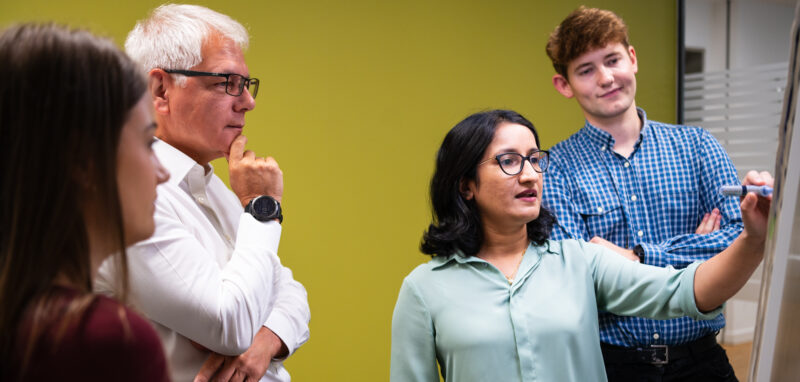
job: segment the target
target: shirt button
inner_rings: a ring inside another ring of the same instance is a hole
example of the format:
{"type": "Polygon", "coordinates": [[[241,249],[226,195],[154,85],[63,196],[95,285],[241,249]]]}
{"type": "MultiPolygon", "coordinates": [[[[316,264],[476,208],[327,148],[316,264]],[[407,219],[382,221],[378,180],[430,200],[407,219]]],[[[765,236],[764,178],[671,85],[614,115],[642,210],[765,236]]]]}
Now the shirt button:
{"type": "Polygon", "coordinates": [[[606,150],[606,146],[601,146],[601,151],[605,151],[606,150]]]}
{"type": "Polygon", "coordinates": [[[197,200],[201,203],[205,203],[206,201],[205,197],[201,197],[203,196],[197,198],[197,200]]]}
{"type": "Polygon", "coordinates": [[[630,167],[630,163],[626,161],[624,164],[624,167],[630,167]]]}
{"type": "Polygon", "coordinates": [[[637,198],[634,194],[632,197],[631,195],[631,200],[634,201],[638,200],[637,199],[637,198]]]}
{"type": "Polygon", "coordinates": [[[637,233],[638,236],[641,237],[644,235],[643,231],[641,230],[640,229],[637,233]]]}
{"type": "Polygon", "coordinates": [[[597,209],[598,213],[602,213],[604,209],[602,208],[604,207],[597,207],[597,209]]]}
{"type": "Polygon", "coordinates": [[[654,333],[653,335],[653,339],[658,340],[660,337],[661,336],[657,333],[654,333]]]}

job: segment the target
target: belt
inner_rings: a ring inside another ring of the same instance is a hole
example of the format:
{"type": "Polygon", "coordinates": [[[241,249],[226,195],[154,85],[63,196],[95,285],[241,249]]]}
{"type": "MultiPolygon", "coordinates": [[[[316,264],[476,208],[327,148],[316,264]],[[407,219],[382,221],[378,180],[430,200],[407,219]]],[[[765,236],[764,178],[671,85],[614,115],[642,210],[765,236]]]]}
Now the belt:
{"type": "Polygon", "coordinates": [[[605,362],[616,363],[640,363],[658,365],[663,365],[668,363],[672,360],[688,357],[700,353],[717,346],[716,335],[712,334],[689,343],[671,346],[665,345],[650,345],[645,347],[629,348],[601,343],[601,348],[605,362]]]}

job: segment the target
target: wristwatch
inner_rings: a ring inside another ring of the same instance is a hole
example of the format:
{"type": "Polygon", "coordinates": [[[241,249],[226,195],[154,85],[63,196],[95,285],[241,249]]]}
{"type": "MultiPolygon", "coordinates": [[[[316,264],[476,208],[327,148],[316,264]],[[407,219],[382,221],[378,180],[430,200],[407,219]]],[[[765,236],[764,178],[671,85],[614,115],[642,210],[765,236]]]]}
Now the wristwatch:
{"type": "Polygon", "coordinates": [[[635,245],[632,250],[634,254],[638,257],[639,257],[640,263],[644,264],[645,258],[645,252],[643,247],[639,244],[635,245]]]}
{"type": "Polygon", "coordinates": [[[275,219],[277,219],[281,224],[283,220],[282,209],[280,204],[277,200],[270,196],[263,195],[253,198],[245,207],[245,212],[249,213],[256,219],[263,222],[275,219]]]}

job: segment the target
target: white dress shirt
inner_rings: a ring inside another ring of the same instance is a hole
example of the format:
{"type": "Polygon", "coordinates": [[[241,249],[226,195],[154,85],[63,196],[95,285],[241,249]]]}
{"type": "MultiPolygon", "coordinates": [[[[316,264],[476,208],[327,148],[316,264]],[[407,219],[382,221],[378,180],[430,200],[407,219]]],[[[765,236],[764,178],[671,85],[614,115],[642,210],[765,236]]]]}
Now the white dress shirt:
{"type": "MultiPolygon", "coordinates": [[[[248,349],[257,331],[264,325],[282,339],[291,354],[309,338],[308,324],[310,315],[305,288],[292,278],[292,271],[281,265],[277,253],[282,227],[275,221],[261,222],[244,212],[239,200],[210,169],[206,175],[204,168],[182,152],[162,141],[154,144],[155,153],[170,175],[170,180],[158,187],[155,216],[156,230],[151,238],[127,249],[130,280],[129,303],[149,317],[160,336],[169,363],[171,378],[176,382],[193,380],[210,353],[196,349],[190,340],[220,354],[237,355],[248,349]]],[[[97,292],[112,293],[115,287],[114,264],[109,260],[101,265],[95,285],[97,292]]],[[[261,381],[289,381],[290,377],[279,359],[273,361],[261,381]]]]}

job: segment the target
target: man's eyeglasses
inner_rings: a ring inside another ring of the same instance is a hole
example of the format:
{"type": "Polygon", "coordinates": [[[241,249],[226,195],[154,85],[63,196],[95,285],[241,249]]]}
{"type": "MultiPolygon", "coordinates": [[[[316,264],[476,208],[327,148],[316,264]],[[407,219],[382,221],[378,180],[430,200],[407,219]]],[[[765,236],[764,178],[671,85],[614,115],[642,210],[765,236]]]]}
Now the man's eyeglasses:
{"type": "Polygon", "coordinates": [[[525,162],[529,162],[534,170],[539,173],[543,173],[546,172],[549,162],[549,152],[544,150],[538,150],[527,156],[524,156],[518,153],[504,153],[488,159],[478,164],[478,166],[494,159],[498,162],[503,172],[508,175],[516,175],[522,172],[525,162]]]}
{"type": "Polygon", "coordinates": [[[165,72],[172,74],[178,74],[190,77],[206,76],[223,77],[226,79],[226,94],[233,96],[240,96],[243,92],[243,91],[246,86],[254,99],[258,93],[259,81],[257,78],[248,78],[238,74],[232,73],[220,73],[186,70],[164,69],[165,72]]]}

